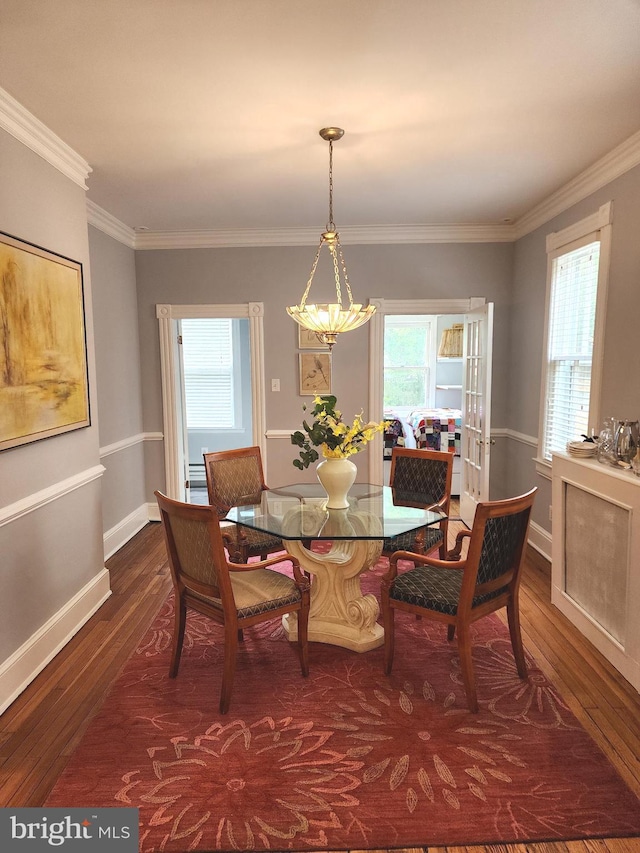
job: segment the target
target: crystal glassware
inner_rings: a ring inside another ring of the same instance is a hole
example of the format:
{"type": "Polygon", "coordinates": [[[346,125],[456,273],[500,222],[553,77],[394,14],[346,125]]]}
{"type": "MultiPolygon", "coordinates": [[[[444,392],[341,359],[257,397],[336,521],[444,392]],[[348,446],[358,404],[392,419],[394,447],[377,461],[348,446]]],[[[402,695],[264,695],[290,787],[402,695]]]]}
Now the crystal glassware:
{"type": "Polygon", "coordinates": [[[597,458],[599,462],[608,463],[614,462],[614,426],[615,422],[613,418],[606,418],[599,433],[597,441],[597,458]]]}
{"type": "Polygon", "coordinates": [[[639,445],[639,426],[638,421],[626,420],[617,421],[617,426],[614,439],[614,450],[617,463],[629,464],[636,455],[639,445]]]}

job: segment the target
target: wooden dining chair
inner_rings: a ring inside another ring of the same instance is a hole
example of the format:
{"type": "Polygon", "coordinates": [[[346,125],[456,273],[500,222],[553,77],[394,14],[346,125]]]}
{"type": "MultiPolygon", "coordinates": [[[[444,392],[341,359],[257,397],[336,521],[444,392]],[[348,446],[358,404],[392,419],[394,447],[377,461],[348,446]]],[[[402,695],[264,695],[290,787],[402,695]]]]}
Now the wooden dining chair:
{"type": "Polygon", "coordinates": [[[424,508],[431,507],[442,510],[447,518],[436,524],[390,538],[384,540],[382,554],[389,557],[398,550],[405,550],[420,554],[427,554],[438,548],[443,560],[447,550],[448,520],[450,509],[453,457],[452,453],[428,450],[394,447],[392,451],[390,477],[390,485],[401,497],[401,502],[424,508]]]}
{"type": "Polygon", "coordinates": [[[231,563],[227,558],[224,539],[217,514],[213,507],[192,505],[172,500],[157,490],[155,494],[159,506],[175,594],[175,615],[169,676],[177,677],[185,632],[187,609],[192,609],[209,617],[224,627],[224,659],[220,705],[220,713],[228,712],[233,683],[238,643],[244,628],[291,613],[297,613],[298,648],[303,677],[309,675],[308,650],[309,583],[300,570],[297,560],[287,555],[249,564],[231,563]],[[293,565],[293,579],[269,567],[286,561],[293,565]]]}
{"type": "Polygon", "coordinates": [[[451,642],[457,636],[462,674],[468,706],[473,713],[479,711],[472,658],[470,627],[474,621],[506,606],[511,641],[518,675],[526,680],[527,672],[520,629],[518,595],[531,510],[537,489],[533,490],[512,499],[477,504],[472,530],[461,531],[456,538],[456,545],[444,560],[406,551],[398,551],[391,556],[389,569],[382,579],[381,596],[385,638],[384,671],[390,675],[394,656],[394,616],[397,609],[441,622],[448,626],[448,638],[451,642]],[[398,560],[412,561],[415,567],[398,574],[398,560]],[[466,558],[461,558],[463,540],[469,540],[466,558]]]}
{"type": "MultiPolygon", "coordinates": [[[[223,520],[233,506],[256,503],[260,502],[262,491],[268,488],[264,480],[261,452],[258,446],[237,449],[203,453],[209,503],[216,508],[219,519],[223,520]]],[[[247,563],[250,557],[257,556],[265,560],[269,554],[284,550],[282,540],[276,536],[247,528],[240,525],[235,525],[234,538],[229,547],[229,560],[238,563],[247,563]]]]}

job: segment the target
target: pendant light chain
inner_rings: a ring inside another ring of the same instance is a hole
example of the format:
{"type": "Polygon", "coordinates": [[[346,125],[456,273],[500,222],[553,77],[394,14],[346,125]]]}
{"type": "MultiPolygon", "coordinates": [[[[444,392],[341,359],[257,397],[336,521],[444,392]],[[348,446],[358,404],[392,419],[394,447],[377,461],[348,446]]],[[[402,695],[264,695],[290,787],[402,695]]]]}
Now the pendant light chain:
{"type": "Polygon", "coordinates": [[[338,261],[335,242],[328,243],[333,262],[336,288],[337,300],[339,306],[342,307],[341,288],[338,261]]]}
{"type": "Polygon", "coordinates": [[[350,305],[354,304],[353,303],[353,298],[346,267],[346,263],[345,263],[340,243],[338,243],[338,251],[344,279],[345,286],[348,294],[350,305]]]}
{"type": "Polygon", "coordinates": [[[335,231],[335,224],[333,220],[333,142],[331,139],[329,142],[329,220],[327,224],[327,231],[335,231]]]}
{"type": "Polygon", "coordinates": [[[299,305],[290,306],[286,309],[288,314],[301,326],[315,333],[319,340],[331,350],[339,334],[357,328],[368,321],[375,311],[375,307],[371,305],[364,307],[359,303],[354,303],[339,235],[333,219],[333,141],[341,139],[345,131],[336,127],[328,127],[320,130],[320,136],[329,143],[329,217],[325,231],[322,235],[315,256],[308,281],[299,305]],[[335,303],[315,303],[307,305],[307,301],[318,264],[321,251],[324,244],[328,247],[332,259],[337,299],[335,303]],[[343,307],[340,276],[342,274],[349,301],[349,306],[343,307]]]}
{"type": "Polygon", "coordinates": [[[321,237],[312,267],[311,271],[300,305],[300,309],[304,310],[309,292],[311,287],[318,263],[320,254],[324,240],[325,238],[321,237]]]}
{"type": "Polygon", "coordinates": [[[337,244],[342,268],[349,297],[350,305],[353,301],[351,291],[346,274],[346,269],[333,217],[333,140],[329,140],[329,220],[327,224],[327,231],[335,235],[334,239],[328,241],[328,245],[332,258],[333,262],[336,291],[338,305],[342,308],[342,302],[340,278],[338,259],[336,249],[336,242],[337,244]]]}

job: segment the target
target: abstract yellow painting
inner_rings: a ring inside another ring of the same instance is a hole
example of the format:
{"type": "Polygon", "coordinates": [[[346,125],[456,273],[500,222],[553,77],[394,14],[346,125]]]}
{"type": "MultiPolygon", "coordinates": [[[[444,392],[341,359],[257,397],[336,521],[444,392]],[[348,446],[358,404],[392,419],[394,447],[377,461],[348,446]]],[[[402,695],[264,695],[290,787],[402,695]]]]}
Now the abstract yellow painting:
{"type": "Polygon", "coordinates": [[[82,264],[5,234],[0,233],[0,451],[87,426],[90,422],[84,311],[82,264]]]}

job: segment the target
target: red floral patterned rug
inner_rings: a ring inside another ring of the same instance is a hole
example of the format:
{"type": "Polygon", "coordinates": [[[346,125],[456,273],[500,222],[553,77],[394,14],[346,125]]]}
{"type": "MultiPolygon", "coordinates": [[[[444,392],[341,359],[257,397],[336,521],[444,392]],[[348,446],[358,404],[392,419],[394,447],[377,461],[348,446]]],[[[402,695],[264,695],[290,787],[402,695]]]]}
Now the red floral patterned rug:
{"type": "MultiPolygon", "coordinates": [[[[190,614],[180,672],[176,680],[167,678],[173,605],[170,597],[125,668],[48,799],[46,806],[139,806],[141,851],[286,850],[369,849],[574,839],[640,835],[640,804],[531,660],[529,683],[518,680],[506,628],[496,616],[475,624],[474,654],[481,711],[473,716],[466,709],[455,644],[447,643],[445,627],[397,615],[395,670],[389,679],[382,672],[382,649],[362,654],[322,644],[310,645],[310,678],[302,679],[294,646],[289,645],[278,622],[246,631],[240,648],[230,713],[222,717],[218,712],[222,651],[221,630],[202,616],[190,614]]],[[[365,580],[370,590],[379,590],[380,564],[365,580]]]]}

